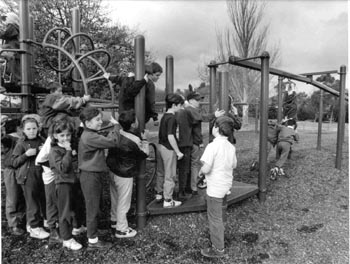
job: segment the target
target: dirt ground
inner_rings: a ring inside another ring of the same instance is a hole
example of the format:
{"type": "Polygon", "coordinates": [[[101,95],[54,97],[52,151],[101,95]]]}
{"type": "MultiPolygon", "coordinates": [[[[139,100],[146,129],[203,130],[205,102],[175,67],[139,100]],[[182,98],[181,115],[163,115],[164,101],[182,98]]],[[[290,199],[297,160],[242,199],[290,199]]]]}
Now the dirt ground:
{"type": "MultiPolygon", "coordinates": [[[[105,229],[101,234],[101,238],[113,243],[113,247],[103,251],[86,251],[87,238],[83,235],[76,237],[85,247],[76,254],[63,249],[61,245],[49,245],[47,240],[40,241],[30,238],[28,234],[17,238],[7,231],[4,199],[5,193],[3,185],[1,199],[2,231],[2,263],[153,263],[240,263],[255,264],[259,263],[274,264],[338,264],[349,263],[349,155],[348,127],[346,126],[346,136],[342,151],[343,157],[341,170],[335,169],[336,138],[336,124],[324,124],[323,129],[321,150],[316,150],[317,130],[317,123],[307,122],[299,122],[300,143],[293,145],[293,153],[285,168],[287,176],[274,181],[267,180],[266,202],[260,202],[256,195],[228,208],[225,235],[226,257],[219,260],[210,260],[200,255],[200,249],[209,245],[209,234],[207,224],[206,212],[201,212],[171,215],[153,216],[148,217],[147,224],[134,239],[118,239],[113,236],[112,230],[108,228],[108,193],[105,189],[105,203],[100,226],[105,229]]],[[[258,184],[258,172],[248,170],[249,166],[257,154],[259,135],[254,132],[254,124],[236,133],[238,166],[235,172],[235,180],[253,184],[258,184]]],[[[136,228],[134,215],[130,214],[130,225],[136,228]]],[[[274,152],[269,155],[270,166],[274,165],[274,152]]]]}

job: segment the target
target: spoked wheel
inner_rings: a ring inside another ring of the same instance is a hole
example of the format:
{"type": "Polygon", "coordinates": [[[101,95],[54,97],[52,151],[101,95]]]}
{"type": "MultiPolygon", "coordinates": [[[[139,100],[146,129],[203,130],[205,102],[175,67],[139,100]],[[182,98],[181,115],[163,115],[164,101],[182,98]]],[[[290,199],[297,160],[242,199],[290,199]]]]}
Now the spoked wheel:
{"type": "Polygon", "coordinates": [[[146,160],[146,163],[145,180],[147,190],[149,190],[153,188],[155,183],[156,174],[157,166],[157,149],[156,144],[152,143],[149,143],[149,156],[146,160]]]}

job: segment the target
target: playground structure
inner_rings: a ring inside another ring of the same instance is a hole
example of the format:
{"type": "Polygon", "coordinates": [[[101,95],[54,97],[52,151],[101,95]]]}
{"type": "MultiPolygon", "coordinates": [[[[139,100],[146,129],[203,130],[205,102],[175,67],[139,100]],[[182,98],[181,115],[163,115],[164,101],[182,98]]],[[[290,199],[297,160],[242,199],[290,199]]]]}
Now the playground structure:
{"type": "MultiPolygon", "coordinates": [[[[263,203],[266,199],[267,155],[267,137],[269,85],[269,74],[279,75],[278,103],[279,107],[278,119],[279,123],[282,118],[282,93],[281,93],[283,77],[307,83],[339,97],[339,103],[340,111],[338,124],[337,141],[336,168],[341,170],[342,144],[344,140],[345,116],[345,86],[346,66],[341,66],[339,71],[341,87],[339,93],[327,86],[312,80],[312,76],[324,73],[311,73],[299,75],[293,74],[269,67],[269,54],[265,51],[261,56],[243,59],[232,55],[227,62],[217,63],[213,60],[208,66],[210,70],[210,88],[209,111],[213,112],[214,105],[218,99],[220,108],[229,111],[228,78],[228,72],[217,72],[217,67],[222,64],[230,64],[255,70],[261,71],[260,112],[259,171],[258,186],[238,182],[234,182],[231,195],[225,198],[224,207],[231,204],[257,194],[263,203]],[[257,58],[261,60],[260,64],[248,61],[257,58]],[[217,88],[217,77],[220,80],[217,88]],[[219,98],[215,97],[219,90],[219,98]]],[[[85,94],[88,94],[88,82],[104,79],[105,69],[109,65],[110,55],[104,50],[95,50],[92,42],[88,35],[80,32],[79,18],[80,16],[78,8],[73,10],[73,22],[72,31],[65,28],[54,28],[48,32],[42,43],[37,43],[30,39],[33,35],[33,19],[29,17],[28,0],[21,0],[20,5],[20,49],[16,51],[21,54],[21,91],[19,95],[23,97],[22,113],[28,113],[32,111],[29,101],[31,92],[30,87],[33,62],[30,57],[33,51],[32,45],[39,45],[44,48],[56,50],[71,61],[66,67],[50,65],[58,72],[71,72],[72,79],[77,83],[82,83],[85,94]],[[54,45],[46,41],[53,32],[64,32],[68,37],[64,42],[54,45]],[[86,76],[81,66],[84,60],[93,63],[99,70],[90,76],[86,76]],[[80,38],[86,38],[91,43],[91,50],[84,54],[80,54],[80,38]],[[107,63],[102,65],[93,56],[98,53],[103,54],[107,57],[107,63]],[[69,44],[70,50],[65,49],[69,44]]],[[[140,165],[140,171],[136,181],[137,188],[136,197],[137,201],[136,210],[137,224],[138,228],[143,228],[146,224],[147,215],[153,215],[206,210],[204,199],[200,196],[196,199],[186,201],[181,207],[165,209],[153,202],[146,204],[145,160],[140,165]]],[[[135,77],[137,81],[143,78],[145,71],[145,38],[139,35],[135,39],[135,77]]],[[[141,130],[145,129],[145,87],[140,92],[135,99],[135,109],[141,130]]],[[[174,92],[174,59],[170,54],[166,59],[166,93],[174,92]]],[[[104,109],[108,108],[115,110],[117,106],[114,101],[114,92],[109,82],[112,95],[111,103],[103,100],[93,99],[90,105],[104,109]]],[[[334,73],[338,71],[330,71],[334,73]]]]}

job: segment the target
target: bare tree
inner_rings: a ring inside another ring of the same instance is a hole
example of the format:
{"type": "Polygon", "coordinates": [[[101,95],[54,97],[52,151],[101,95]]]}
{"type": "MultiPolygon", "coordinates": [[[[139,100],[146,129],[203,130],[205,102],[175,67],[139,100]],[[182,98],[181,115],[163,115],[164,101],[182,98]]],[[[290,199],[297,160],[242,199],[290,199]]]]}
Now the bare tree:
{"type": "MultiPolygon", "coordinates": [[[[223,32],[217,29],[217,61],[222,62],[227,62],[230,56],[234,55],[243,58],[255,57],[261,55],[263,51],[268,51],[270,55],[270,61],[272,64],[277,62],[279,57],[279,49],[278,45],[272,47],[268,42],[269,24],[264,21],[264,10],[266,6],[266,2],[261,1],[241,0],[227,0],[227,11],[231,23],[230,27],[226,28],[223,32]]],[[[255,71],[240,67],[229,65],[224,65],[219,68],[229,72],[230,93],[237,101],[246,103],[248,104],[254,102],[259,95],[260,79],[260,73],[255,71]]],[[[248,124],[248,109],[249,105],[243,105],[243,124],[248,124]]],[[[255,61],[260,63],[259,59],[255,61]]]]}

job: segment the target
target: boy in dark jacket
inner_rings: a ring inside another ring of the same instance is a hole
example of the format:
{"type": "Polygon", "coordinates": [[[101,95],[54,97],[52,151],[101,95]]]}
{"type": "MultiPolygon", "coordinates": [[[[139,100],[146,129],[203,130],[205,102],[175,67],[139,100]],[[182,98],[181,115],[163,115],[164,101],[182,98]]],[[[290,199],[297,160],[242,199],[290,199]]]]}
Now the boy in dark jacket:
{"type": "Polygon", "coordinates": [[[111,171],[110,174],[111,180],[110,184],[111,206],[111,223],[116,222],[116,231],[115,236],[119,238],[133,237],[138,233],[128,226],[127,213],[130,209],[133,185],[133,178],[138,176],[140,161],[146,159],[149,153],[148,143],[143,134],[141,139],[132,132],[138,127],[136,116],[133,110],[120,112],[118,123],[121,125],[119,146],[115,148],[110,149],[107,158],[107,164],[111,171]]]}

